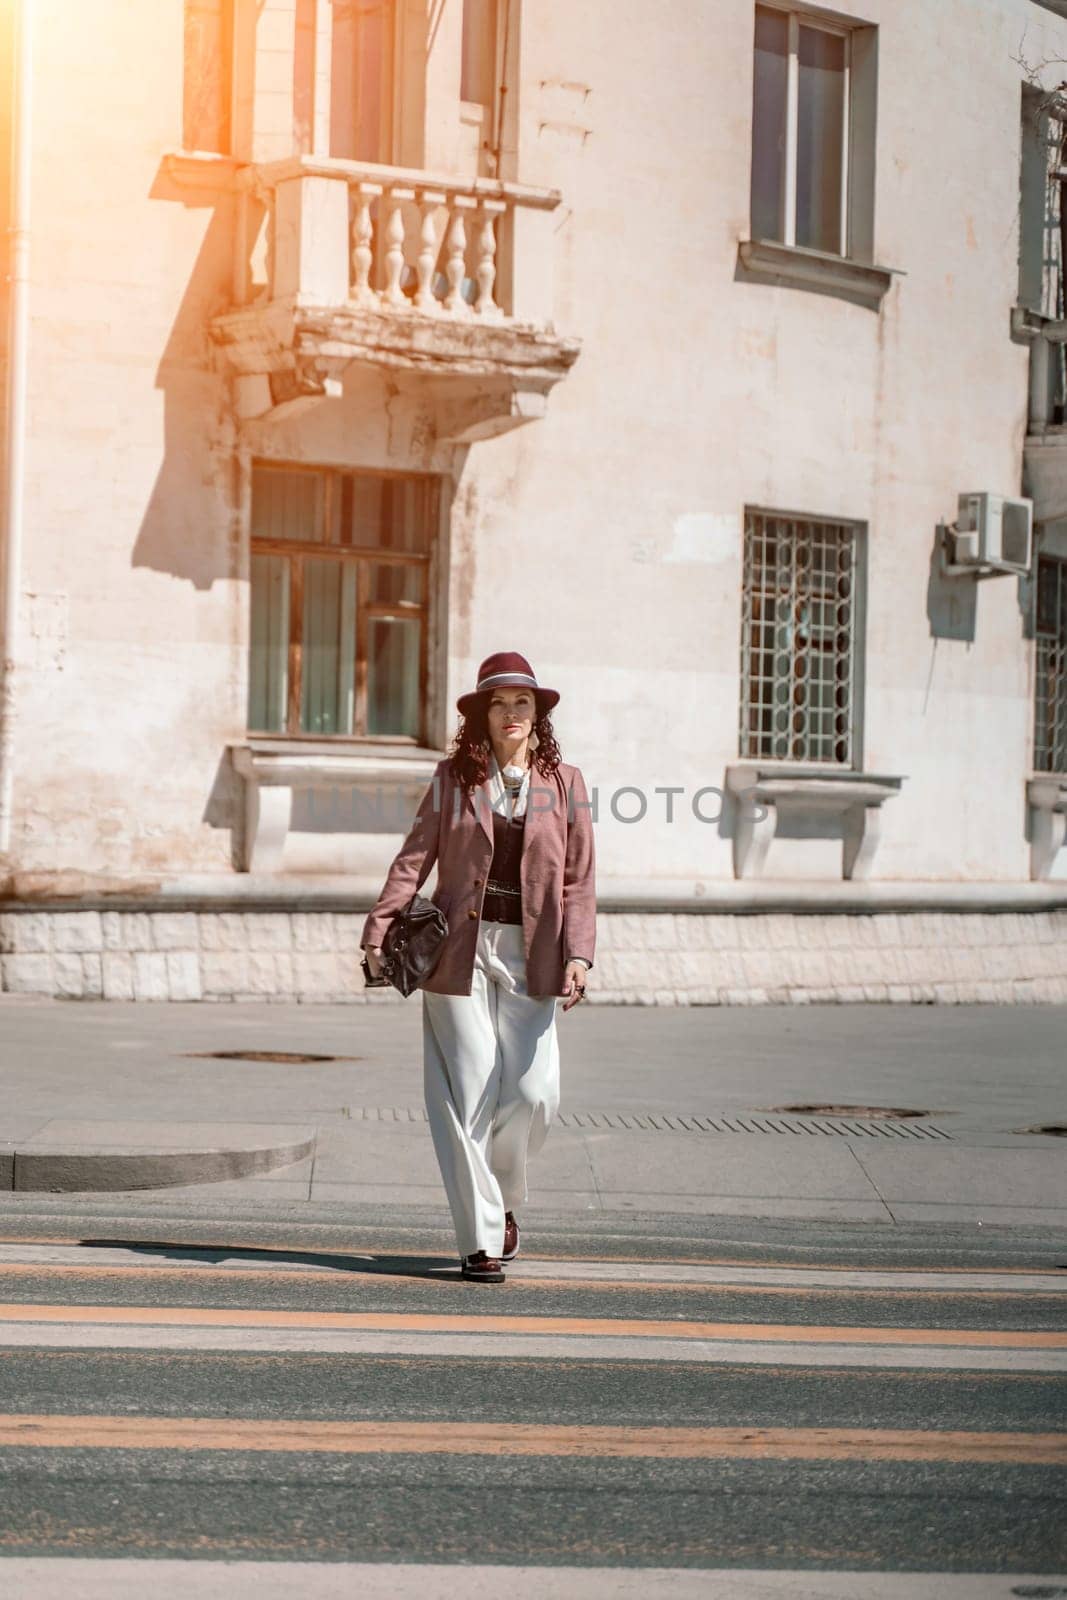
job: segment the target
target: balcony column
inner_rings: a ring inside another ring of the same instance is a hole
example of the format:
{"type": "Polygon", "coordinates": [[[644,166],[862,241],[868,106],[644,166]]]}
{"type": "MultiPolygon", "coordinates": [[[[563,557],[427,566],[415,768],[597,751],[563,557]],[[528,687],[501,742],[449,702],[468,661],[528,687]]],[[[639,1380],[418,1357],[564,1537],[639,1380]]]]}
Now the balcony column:
{"type": "Polygon", "coordinates": [[[468,317],[472,315],[471,308],[462,297],[462,286],[466,271],[466,233],[464,213],[473,210],[477,204],[475,197],[455,194],[452,201],[452,213],[447,239],[448,258],[446,268],[449,289],[444,302],[445,308],[453,317],[468,317]]]}
{"type": "Polygon", "coordinates": [[[371,216],[371,201],[383,193],[381,185],[360,181],[354,186],[356,198],[353,226],[352,275],[351,301],[356,305],[364,307],[378,305],[378,293],[369,285],[373,264],[373,224],[371,216]]]}
{"type": "Polygon", "coordinates": [[[1031,345],[1030,384],[1030,432],[1044,431],[1049,421],[1049,390],[1050,344],[1041,332],[1034,334],[1031,345]]]}
{"type": "Polygon", "coordinates": [[[407,302],[400,286],[403,269],[405,263],[404,252],[405,231],[403,217],[403,205],[414,200],[415,192],[413,188],[390,186],[385,203],[386,219],[383,232],[385,247],[384,260],[386,281],[381,296],[383,304],[395,308],[405,308],[407,302]]]}
{"type": "Polygon", "coordinates": [[[475,309],[479,316],[486,319],[500,319],[504,313],[494,299],[493,292],[496,275],[496,219],[506,212],[506,202],[484,199],[479,203],[477,245],[478,262],[475,275],[478,285],[478,296],[475,309]]]}
{"type": "Polygon", "coordinates": [[[436,212],[447,202],[444,191],[425,189],[420,191],[418,196],[422,219],[420,237],[420,248],[417,261],[418,288],[415,297],[415,305],[418,310],[432,314],[440,311],[440,306],[433,292],[433,279],[439,245],[436,224],[436,212]]]}

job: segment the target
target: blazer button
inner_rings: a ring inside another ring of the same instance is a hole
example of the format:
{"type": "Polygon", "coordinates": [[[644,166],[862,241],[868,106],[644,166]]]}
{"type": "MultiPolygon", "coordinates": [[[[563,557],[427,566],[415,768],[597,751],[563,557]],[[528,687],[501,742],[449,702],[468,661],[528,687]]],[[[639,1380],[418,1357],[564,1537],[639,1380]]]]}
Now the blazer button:
{"type": "Polygon", "coordinates": [[[481,887],[483,881],[479,878],[475,878],[473,881],[473,887],[477,888],[481,887]]]}
{"type": "Polygon", "coordinates": [[[475,919],[478,917],[478,913],[476,909],[472,908],[469,909],[467,914],[469,919],[475,919]]]}

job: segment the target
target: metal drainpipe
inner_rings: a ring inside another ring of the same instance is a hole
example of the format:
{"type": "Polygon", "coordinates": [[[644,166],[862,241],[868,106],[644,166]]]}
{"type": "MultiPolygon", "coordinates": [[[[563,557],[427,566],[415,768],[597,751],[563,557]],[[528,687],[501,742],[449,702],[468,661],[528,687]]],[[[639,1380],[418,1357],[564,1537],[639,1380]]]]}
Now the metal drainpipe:
{"type": "Polygon", "coordinates": [[[15,46],[13,61],[12,177],[10,239],[10,280],[5,458],[7,468],[4,500],[6,547],[3,568],[2,629],[3,652],[0,685],[0,858],[11,849],[17,683],[18,625],[24,527],[24,503],[30,238],[33,0],[18,0],[15,17],[15,46]]]}
{"type": "Polygon", "coordinates": [[[497,97],[494,160],[494,169],[493,176],[499,181],[501,177],[501,162],[506,106],[506,98],[508,91],[508,58],[510,43],[512,0],[503,0],[503,18],[502,41],[500,56],[500,76],[497,88],[497,97]]]}

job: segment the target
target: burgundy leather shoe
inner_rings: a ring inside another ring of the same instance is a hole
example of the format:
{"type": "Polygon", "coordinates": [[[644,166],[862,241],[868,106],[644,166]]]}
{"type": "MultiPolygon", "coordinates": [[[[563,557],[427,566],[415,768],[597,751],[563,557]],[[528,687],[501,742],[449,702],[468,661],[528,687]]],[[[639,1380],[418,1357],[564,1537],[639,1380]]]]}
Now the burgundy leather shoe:
{"type": "Polygon", "coordinates": [[[483,1250],[462,1258],[461,1265],[461,1275],[465,1280],[484,1283],[500,1283],[506,1281],[500,1260],[491,1257],[483,1250]]]}
{"type": "Polygon", "coordinates": [[[511,1211],[506,1211],[505,1216],[505,1233],[501,1260],[508,1263],[519,1254],[519,1227],[514,1215],[511,1211]]]}

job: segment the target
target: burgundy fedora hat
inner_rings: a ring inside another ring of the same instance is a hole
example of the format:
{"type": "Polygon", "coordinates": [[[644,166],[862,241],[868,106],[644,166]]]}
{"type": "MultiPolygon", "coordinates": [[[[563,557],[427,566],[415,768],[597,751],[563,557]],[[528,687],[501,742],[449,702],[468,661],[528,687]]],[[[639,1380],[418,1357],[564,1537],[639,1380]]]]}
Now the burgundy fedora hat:
{"type": "Polygon", "coordinates": [[[538,711],[549,711],[558,701],[560,696],[557,690],[539,686],[529,662],[520,653],[506,651],[492,654],[482,662],[478,672],[476,688],[458,698],[457,709],[466,716],[481,699],[487,700],[493,690],[503,687],[527,687],[534,691],[538,711]]]}

